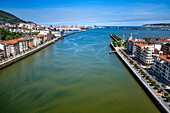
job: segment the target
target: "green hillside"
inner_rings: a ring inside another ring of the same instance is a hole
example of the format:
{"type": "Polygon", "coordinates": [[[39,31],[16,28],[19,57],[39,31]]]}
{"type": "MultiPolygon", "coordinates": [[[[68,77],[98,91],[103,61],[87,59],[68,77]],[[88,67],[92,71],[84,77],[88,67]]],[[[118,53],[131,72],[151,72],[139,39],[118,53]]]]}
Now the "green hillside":
{"type": "Polygon", "coordinates": [[[26,21],[24,21],[13,15],[4,11],[0,10],[0,24],[3,23],[7,23],[16,24],[21,22],[25,22],[26,24],[26,21]]]}

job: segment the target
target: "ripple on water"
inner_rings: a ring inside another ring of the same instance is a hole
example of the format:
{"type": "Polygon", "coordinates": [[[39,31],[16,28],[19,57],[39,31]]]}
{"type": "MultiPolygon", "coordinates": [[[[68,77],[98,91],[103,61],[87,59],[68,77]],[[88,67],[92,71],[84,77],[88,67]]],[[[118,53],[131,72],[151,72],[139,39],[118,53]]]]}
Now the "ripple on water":
{"type": "MultiPolygon", "coordinates": [[[[0,113],[107,113],[111,113],[115,112],[118,113],[125,112],[134,113],[139,112],[148,113],[159,112],[158,110],[140,87],[133,78],[115,54],[109,55],[110,47],[109,49],[108,44],[113,40],[108,36],[112,33],[118,34],[120,36],[124,33],[126,37],[131,31],[124,30],[118,29],[104,29],[100,30],[92,30],[68,36],[63,39],[58,41],[54,44],[38,52],[0,71],[0,113]]],[[[150,35],[155,34],[151,31],[144,32],[142,31],[134,36],[147,36],[144,34],[150,35]]]]}

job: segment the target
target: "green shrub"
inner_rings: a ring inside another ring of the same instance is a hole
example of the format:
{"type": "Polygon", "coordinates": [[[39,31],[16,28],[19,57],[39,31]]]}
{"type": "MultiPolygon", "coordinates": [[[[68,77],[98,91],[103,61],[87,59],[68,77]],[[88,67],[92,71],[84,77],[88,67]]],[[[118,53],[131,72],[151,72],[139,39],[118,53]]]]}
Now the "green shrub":
{"type": "Polygon", "coordinates": [[[161,87],[159,85],[155,85],[155,86],[157,89],[161,87]]]}
{"type": "Polygon", "coordinates": [[[152,81],[152,83],[151,81],[152,85],[156,86],[154,85],[156,85],[156,81],[152,81]]]}
{"type": "Polygon", "coordinates": [[[144,73],[142,74],[145,76],[148,74],[144,73]]]}
{"type": "Polygon", "coordinates": [[[149,81],[152,82],[152,80],[153,79],[149,78],[149,81]]]}
{"type": "Polygon", "coordinates": [[[159,92],[163,92],[163,89],[159,89],[159,92]]]}
{"type": "Polygon", "coordinates": [[[130,63],[133,64],[135,62],[131,60],[130,59],[130,63]]]}
{"type": "Polygon", "coordinates": [[[164,96],[166,96],[166,97],[170,95],[167,93],[165,93],[164,96]]]}
{"type": "Polygon", "coordinates": [[[147,79],[149,79],[149,76],[146,76],[147,79]]]}
{"type": "Polygon", "coordinates": [[[121,42],[117,42],[117,44],[120,48],[121,45],[121,42]]]}
{"type": "Polygon", "coordinates": [[[121,38],[114,34],[112,36],[117,40],[121,40],[121,38]]]}

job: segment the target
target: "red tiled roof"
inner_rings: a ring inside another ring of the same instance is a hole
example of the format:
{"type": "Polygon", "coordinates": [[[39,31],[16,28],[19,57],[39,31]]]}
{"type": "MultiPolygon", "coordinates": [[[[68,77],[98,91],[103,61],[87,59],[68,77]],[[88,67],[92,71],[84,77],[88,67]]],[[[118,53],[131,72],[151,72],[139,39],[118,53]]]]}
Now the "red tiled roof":
{"type": "Polygon", "coordinates": [[[2,44],[15,44],[23,41],[23,39],[21,37],[20,39],[10,40],[2,42],[2,44]]]}
{"type": "Polygon", "coordinates": [[[159,40],[156,42],[170,42],[170,40],[166,40],[162,41],[163,40],[159,40]]]}
{"type": "Polygon", "coordinates": [[[19,38],[21,39],[14,39],[17,40],[18,42],[22,42],[23,40],[23,38],[19,38]]]}
{"type": "Polygon", "coordinates": [[[152,46],[152,44],[137,44],[139,45],[135,45],[141,47],[148,46],[152,46]]]}
{"type": "Polygon", "coordinates": [[[46,36],[42,34],[40,35],[35,35],[35,37],[42,37],[46,36]]]}
{"type": "MultiPolygon", "coordinates": [[[[159,58],[160,58],[164,60],[169,62],[170,64],[170,59],[167,58],[167,56],[167,55],[159,55],[159,58]]],[[[158,56],[155,55],[155,57],[158,57],[158,56]]],[[[168,57],[170,57],[170,55],[168,55],[168,57]]]]}
{"type": "Polygon", "coordinates": [[[1,43],[3,44],[15,44],[19,42],[16,40],[8,40],[10,41],[5,41],[1,43]]]}

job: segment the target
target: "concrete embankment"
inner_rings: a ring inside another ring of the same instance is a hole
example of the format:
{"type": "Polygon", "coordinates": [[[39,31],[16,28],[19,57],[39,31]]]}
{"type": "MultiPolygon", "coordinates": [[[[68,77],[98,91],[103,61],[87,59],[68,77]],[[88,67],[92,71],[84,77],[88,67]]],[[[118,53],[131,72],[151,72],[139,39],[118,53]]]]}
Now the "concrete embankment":
{"type": "Polygon", "coordinates": [[[63,36],[58,38],[53,39],[41,45],[36,48],[30,49],[32,50],[27,51],[24,53],[22,53],[12,58],[10,58],[7,60],[0,63],[0,70],[10,65],[11,65],[16,62],[25,58],[26,57],[27,57],[35,53],[48,46],[55,43],[57,41],[71,35],[82,32],[84,31],[79,31],[81,32],[74,32],[63,36]]]}
{"type": "Polygon", "coordinates": [[[118,57],[126,67],[135,79],[146,93],[150,98],[152,101],[157,107],[160,111],[165,113],[169,113],[169,109],[158,99],[152,91],[145,83],[141,78],[134,70],[126,60],[124,60],[123,55],[122,57],[119,51],[118,53],[118,49],[117,49],[112,45],[114,44],[111,44],[111,48],[115,51],[117,52],[115,52],[118,57]]]}

